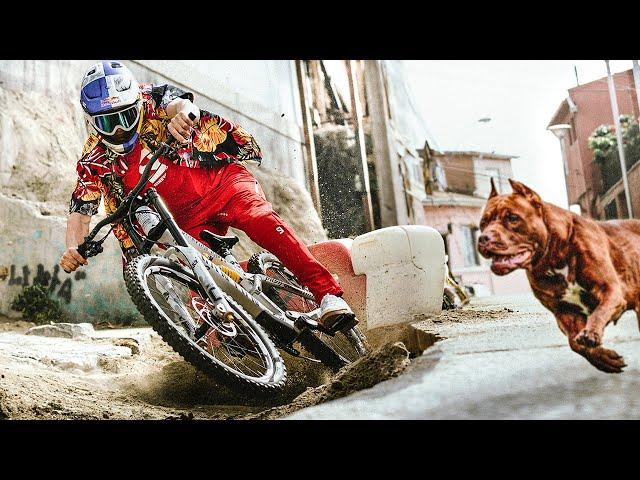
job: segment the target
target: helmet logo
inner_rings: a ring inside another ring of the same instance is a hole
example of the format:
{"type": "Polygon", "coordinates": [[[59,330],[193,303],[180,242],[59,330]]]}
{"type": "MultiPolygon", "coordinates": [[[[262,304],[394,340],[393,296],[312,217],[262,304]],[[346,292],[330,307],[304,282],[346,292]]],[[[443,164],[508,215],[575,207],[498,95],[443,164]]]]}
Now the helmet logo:
{"type": "Polygon", "coordinates": [[[116,75],[113,80],[116,90],[120,92],[128,90],[131,86],[131,77],[126,77],[122,75],[116,75]]]}
{"type": "Polygon", "coordinates": [[[115,96],[112,96],[105,98],[100,101],[100,106],[102,107],[109,106],[113,106],[117,104],[122,102],[122,98],[120,97],[115,96]]]}

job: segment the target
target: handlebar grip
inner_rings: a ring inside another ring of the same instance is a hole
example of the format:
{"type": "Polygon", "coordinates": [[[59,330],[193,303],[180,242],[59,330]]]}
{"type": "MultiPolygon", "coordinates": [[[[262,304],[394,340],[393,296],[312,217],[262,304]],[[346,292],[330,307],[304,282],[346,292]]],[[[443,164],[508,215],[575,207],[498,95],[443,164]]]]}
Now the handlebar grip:
{"type": "MultiPolygon", "coordinates": [[[[179,143],[177,139],[170,133],[169,134],[169,138],[167,142],[165,143],[170,147],[175,148],[175,146],[179,143]]],[[[197,120],[196,119],[196,115],[192,112],[189,112],[188,114],[188,118],[193,121],[197,120]]]]}
{"type": "Polygon", "coordinates": [[[87,257],[87,246],[86,242],[81,243],[83,244],[78,245],[77,250],[77,251],[86,261],[87,257]]]}

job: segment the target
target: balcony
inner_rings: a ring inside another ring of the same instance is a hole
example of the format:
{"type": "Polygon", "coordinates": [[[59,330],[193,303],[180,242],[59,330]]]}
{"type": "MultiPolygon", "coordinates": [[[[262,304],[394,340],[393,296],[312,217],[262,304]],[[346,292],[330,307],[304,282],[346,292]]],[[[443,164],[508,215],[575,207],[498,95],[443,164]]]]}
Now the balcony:
{"type": "MultiPolygon", "coordinates": [[[[617,148],[607,153],[603,160],[596,162],[599,167],[601,180],[598,194],[602,195],[606,194],[614,185],[620,181],[622,177],[621,172],[621,167],[617,148]]],[[[630,145],[625,145],[625,152],[627,172],[640,160],[640,141],[630,145]]]]}

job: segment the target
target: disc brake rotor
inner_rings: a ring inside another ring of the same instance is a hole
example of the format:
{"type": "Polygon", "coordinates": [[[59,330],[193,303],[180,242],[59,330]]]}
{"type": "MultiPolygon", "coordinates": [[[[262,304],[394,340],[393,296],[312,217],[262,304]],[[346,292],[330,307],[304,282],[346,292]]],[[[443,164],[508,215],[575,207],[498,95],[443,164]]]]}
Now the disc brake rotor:
{"type": "Polygon", "coordinates": [[[208,301],[199,296],[195,296],[191,299],[191,303],[194,310],[199,316],[201,321],[206,323],[221,334],[228,337],[235,337],[237,334],[237,328],[233,322],[225,322],[215,317],[212,313],[213,309],[213,305],[208,301]]]}

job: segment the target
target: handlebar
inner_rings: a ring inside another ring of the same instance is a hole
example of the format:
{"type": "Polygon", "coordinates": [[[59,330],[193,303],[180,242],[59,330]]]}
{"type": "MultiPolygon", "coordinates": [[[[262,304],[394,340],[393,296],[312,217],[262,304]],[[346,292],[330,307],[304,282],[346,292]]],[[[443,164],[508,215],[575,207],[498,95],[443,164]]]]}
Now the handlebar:
{"type": "MultiPolygon", "coordinates": [[[[83,243],[77,247],[78,253],[85,259],[89,257],[97,255],[103,251],[102,242],[93,242],[93,239],[103,227],[121,218],[123,218],[134,200],[147,183],[153,166],[160,156],[175,150],[176,139],[172,137],[167,143],[162,143],[160,147],[156,150],[146,166],[139,181],[129,194],[124,198],[120,206],[111,214],[98,223],[85,238],[83,243]]],[[[197,117],[191,112],[188,115],[192,122],[197,117]]]]}

